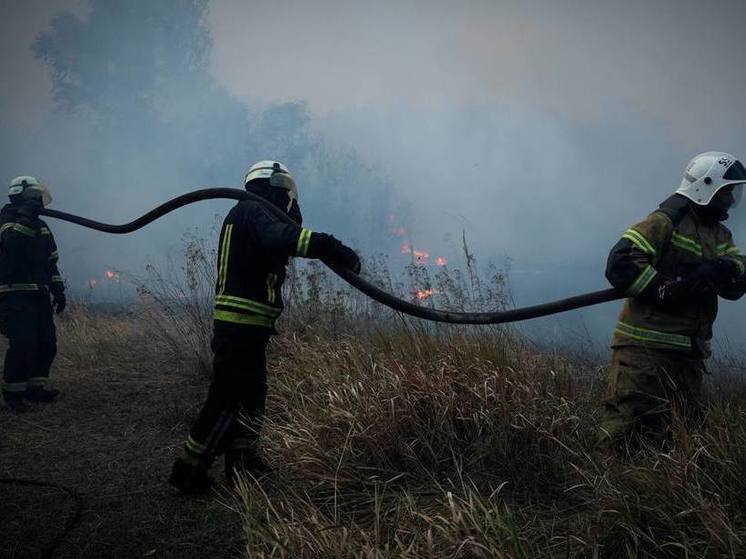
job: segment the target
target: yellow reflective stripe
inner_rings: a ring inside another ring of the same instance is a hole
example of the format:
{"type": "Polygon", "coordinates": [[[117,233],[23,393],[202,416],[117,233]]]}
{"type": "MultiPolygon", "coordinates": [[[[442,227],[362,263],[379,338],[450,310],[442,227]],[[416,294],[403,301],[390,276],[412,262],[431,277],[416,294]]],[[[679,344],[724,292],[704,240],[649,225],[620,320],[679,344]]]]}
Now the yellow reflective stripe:
{"type": "Polygon", "coordinates": [[[222,245],[219,264],[218,293],[222,294],[224,292],[226,283],[229,253],[233,224],[227,224],[223,234],[222,245]]]}
{"type": "Polygon", "coordinates": [[[28,385],[31,386],[41,386],[45,385],[47,381],[47,377],[33,377],[28,379],[28,385]]]}
{"type": "Polygon", "coordinates": [[[55,250],[49,255],[48,260],[52,261],[53,260],[55,261],[59,259],[59,256],[58,251],[55,250]]]}
{"type": "Polygon", "coordinates": [[[26,382],[15,382],[17,383],[4,382],[2,386],[3,391],[8,392],[21,392],[26,390],[27,384],[26,382]]]}
{"type": "Polygon", "coordinates": [[[274,326],[274,319],[272,318],[259,315],[249,315],[216,309],[213,316],[215,320],[245,325],[250,325],[270,327],[274,326]]]}
{"type": "Polygon", "coordinates": [[[309,244],[311,236],[312,230],[303,227],[299,235],[296,248],[296,256],[307,256],[309,244]]]}
{"type": "Polygon", "coordinates": [[[42,227],[41,230],[41,234],[44,235],[50,235],[51,233],[49,229],[45,227],[42,227]]]}
{"type": "Polygon", "coordinates": [[[691,349],[691,339],[687,336],[662,332],[640,327],[635,327],[619,321],[615,331],[623,335],[640,341],[657,343],[659,344],[691,349]]]}
{"type": "Polygon", "coordinates": [[[27,284],[20,284],[0,285],[0,293],[4,293],[18,291],[37,291],[39,288],[38,284],[32,283],[27,284]]]}
{"type": "Polygon", "coordinates": [[[215,299],[216,305],[231,306],[239,309],[251,311],[271,317],[277,317],[282,313],[281,309],[273,307],[248,299],[241,298],[233,296],[219,295],[215,299]]]}
{"type": "Polygon", "coordinates": [[[698,242],[680,234],[674,231],[672,237],[672,244],[682,249],[693,253],[698,256],[703,256],[703,251],[701,247],[698,242]]]}
{"type": "Polygon", "coordinates": [[[269,303],[274,303],[276,299],[276,293],[275,289],[277,281],[277,275],[273,273],[269,273],[266,280],[267,290],[267,299],[269,303]]]}
{"type": "Polygon", "coordinates": [[[0,235],[7,230],[11,229],[25,235],[35,237],[37,232],[32,228],[23,225],[19,223],[10,222],[3,224],[0,228],[0,235]]]}
{"type": "Polygon", "coordinates": [[[647,266],[640,274],[627,291],[627,296],[636,296],[643,292],[657,275],[657,271],[651,266],[647,266]]]}
{"type": "Polygon", "coordinates": [[[641,250],[646,253],[652,256],[656,256],[656,250],[648,240],[640,233],[634,229],[630,228],[623,234],[622,238],[628,239],[634,244],[641,250]]]}
{"type": "Polygon", "coordinates": [[[55,275],[51,277],[51,282],[54,283],[64,283],[62,276],[56,275],[55,275]]]}
{"type": "Polygon", "coordinates": [[[188,449],[192,452],[196,454],[202,454],[207,451],[207,447],[199,443],[193,439],[190,434],[187,439],[185,444],[188,449]]]}

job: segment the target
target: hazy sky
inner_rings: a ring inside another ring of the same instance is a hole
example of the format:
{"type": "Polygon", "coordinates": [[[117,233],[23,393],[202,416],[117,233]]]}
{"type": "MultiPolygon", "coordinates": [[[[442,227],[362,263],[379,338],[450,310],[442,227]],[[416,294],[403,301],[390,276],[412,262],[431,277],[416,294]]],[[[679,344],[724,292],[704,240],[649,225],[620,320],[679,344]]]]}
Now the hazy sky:
{"type": "MultiPolygon", "coordinates": [[[[741,60],[746,46],[746,2],[740,1],[449,1],[344,2],[340,1],[215,0],[205,21],[214,41],[209,67],[215,81],[252,107],[292,100],[308,102],[314,129],[330,141],[354,149],[370,165],[390,180],[402,202],[415,208],[408,225],[414,241],[433,252],[456,253],[464,229],[484,258],[514,258],[514,279],[521,302],[605,286],[603,272],[607,251],[627,225],[642,218],[677,187],[686,160],[698,152],[719,148],[746,159],[746,71],[741,60]]],[[[59,10],[68,9],[85,18],[86,0],[37,1],[0,0],[0,67],[5,85],[0,91],[0,124],[7,135],[43,125],[52,108],[49,77],[43,64],[32,57],[29,44],[59,10]]],[[[726,323],[743,325],[744,302],[724,308],[726,323]]],[[[740,213],[729,224],[746,245],[746,222],[740,213]]],[[[57,193],[57,208],[74,208],[76,203],[57,193]]],[[[2,169],[7,179],[21,171],[2,169]]]]}

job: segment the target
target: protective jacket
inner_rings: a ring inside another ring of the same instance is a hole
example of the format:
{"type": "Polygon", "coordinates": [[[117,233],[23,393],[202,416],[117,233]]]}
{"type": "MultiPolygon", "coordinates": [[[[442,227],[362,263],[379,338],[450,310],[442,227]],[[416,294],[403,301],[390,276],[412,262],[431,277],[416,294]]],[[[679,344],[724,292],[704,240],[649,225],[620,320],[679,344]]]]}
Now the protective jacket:
{"type": "Polygon", "coordinates": [[[734,242],[730,230],[720,223],[703,221],[685,198],[675,195],[667,200],[644,220],[626,230],[621,239],[612,249],[608,261],[606,275],[611,284],[628,295],[615,330],[612,347],[636,346],[689,352],[695,356],[707,358],[710,354],[709,342],[712,336],[712,327],[718,311],[718,296],[733,300],[741,297],[746,291],[746,259],[734,242]],[[733,260],[740,272],[740,277],[715,292],[707,291],[696,293],[674,305],[662,305],[649,293],[665,280],[685,277],[704,262],[718,258],[733,260]]]}
{"type": "Polygon", "coordinates": [[[37,218],[30,218],[22,213],[16,205],[9,204],[0,209],[0,294],[23,291],[38,291],[48,288],[52,292],[64,290],[64,283],[57,266],[58,252],[54,237],[45,222],[37,218]]]}
{"type": "Polygon", "coordinates": [[[227,323],[260,328],[274,332],[274,323],[283,310],[283,303],[281,289],[286,277],[286,267],[290,256],[315,258],[327,256],[331,236],[323,233],[314,233],[309,229],[286,223],[274,215],[259,202],[248,200],[237,203],[225,218],[220,234],[214,317],[217,326],[227,323]]]}

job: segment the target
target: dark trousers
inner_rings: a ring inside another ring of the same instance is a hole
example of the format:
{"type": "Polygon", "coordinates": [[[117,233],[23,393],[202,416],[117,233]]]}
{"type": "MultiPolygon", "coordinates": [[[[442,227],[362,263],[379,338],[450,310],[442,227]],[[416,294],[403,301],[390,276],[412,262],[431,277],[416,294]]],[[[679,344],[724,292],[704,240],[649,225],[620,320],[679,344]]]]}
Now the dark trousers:
{"type": "Polygon", "coordinates": [[[266,350],[270,334],[256,328],[236,326],[232,328],[216,328],[212,344],[214,356],[213,367],[213,377],[206,400],[187,438],[183,460],[191,465],[206,469],[211,465],[217,455],[233,450],[245,450],[253,448],[258,437],[264,412],[267,392],[266,350]]]}
{"type": "Polygon", "coordinates": [[[5,356],[3,381],[3,394],[5,398],[21,397],[27,388],[42,386],[46,383],[57,349],[56,331],[53,316],[53,312],[48,291],[44,290],[36,292],[13,292],[0,295],[0,332],[9,340],[9,346],[5,356]]]}

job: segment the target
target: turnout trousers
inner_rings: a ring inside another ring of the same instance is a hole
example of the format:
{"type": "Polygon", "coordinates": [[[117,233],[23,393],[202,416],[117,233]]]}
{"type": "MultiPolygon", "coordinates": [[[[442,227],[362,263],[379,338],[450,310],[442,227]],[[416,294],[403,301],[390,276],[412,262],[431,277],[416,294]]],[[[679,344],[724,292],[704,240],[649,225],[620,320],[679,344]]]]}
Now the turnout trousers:
{"type": "Polygon", "coordinates": [[[43,288],[39,291],[13,292],[0,295],[0,332],[8,339],[9,345],[5,355],[2,390],[4,399],[21,399],[27,389],[44,386],[49,376],[51,366],[56,355],[57,349],[56,331],[53,316],[53,311],[47,289],[43,288]]]}
{"type": "Polygon", "coordinates": [[[223,325],[216,322],[212,348],[214,354],[213,367],[213,377],[206,400],[186,440],[183,456],[179,459],[199,472],[206,472],[218,454],[234,451],[253,451],[256,444],[265,410],[267,390],[266,351],[270,333],[262,329],[233,325],[223,325]]]}
{"type": "Polygon", "coordinates": [[[672,418],[676,415],[689,424],[700,423],[703,415],[702,404],[702,381],[705,368],[703,360],[685,353],[672,350],[659,350],[640,347],[618,347],[614,349],[609,375],[608,398],[603,405],[598,445],[604,448],[612,448],[625,441],[639,442],[640,437],[663,444],[669,436],[672,418]]]}

